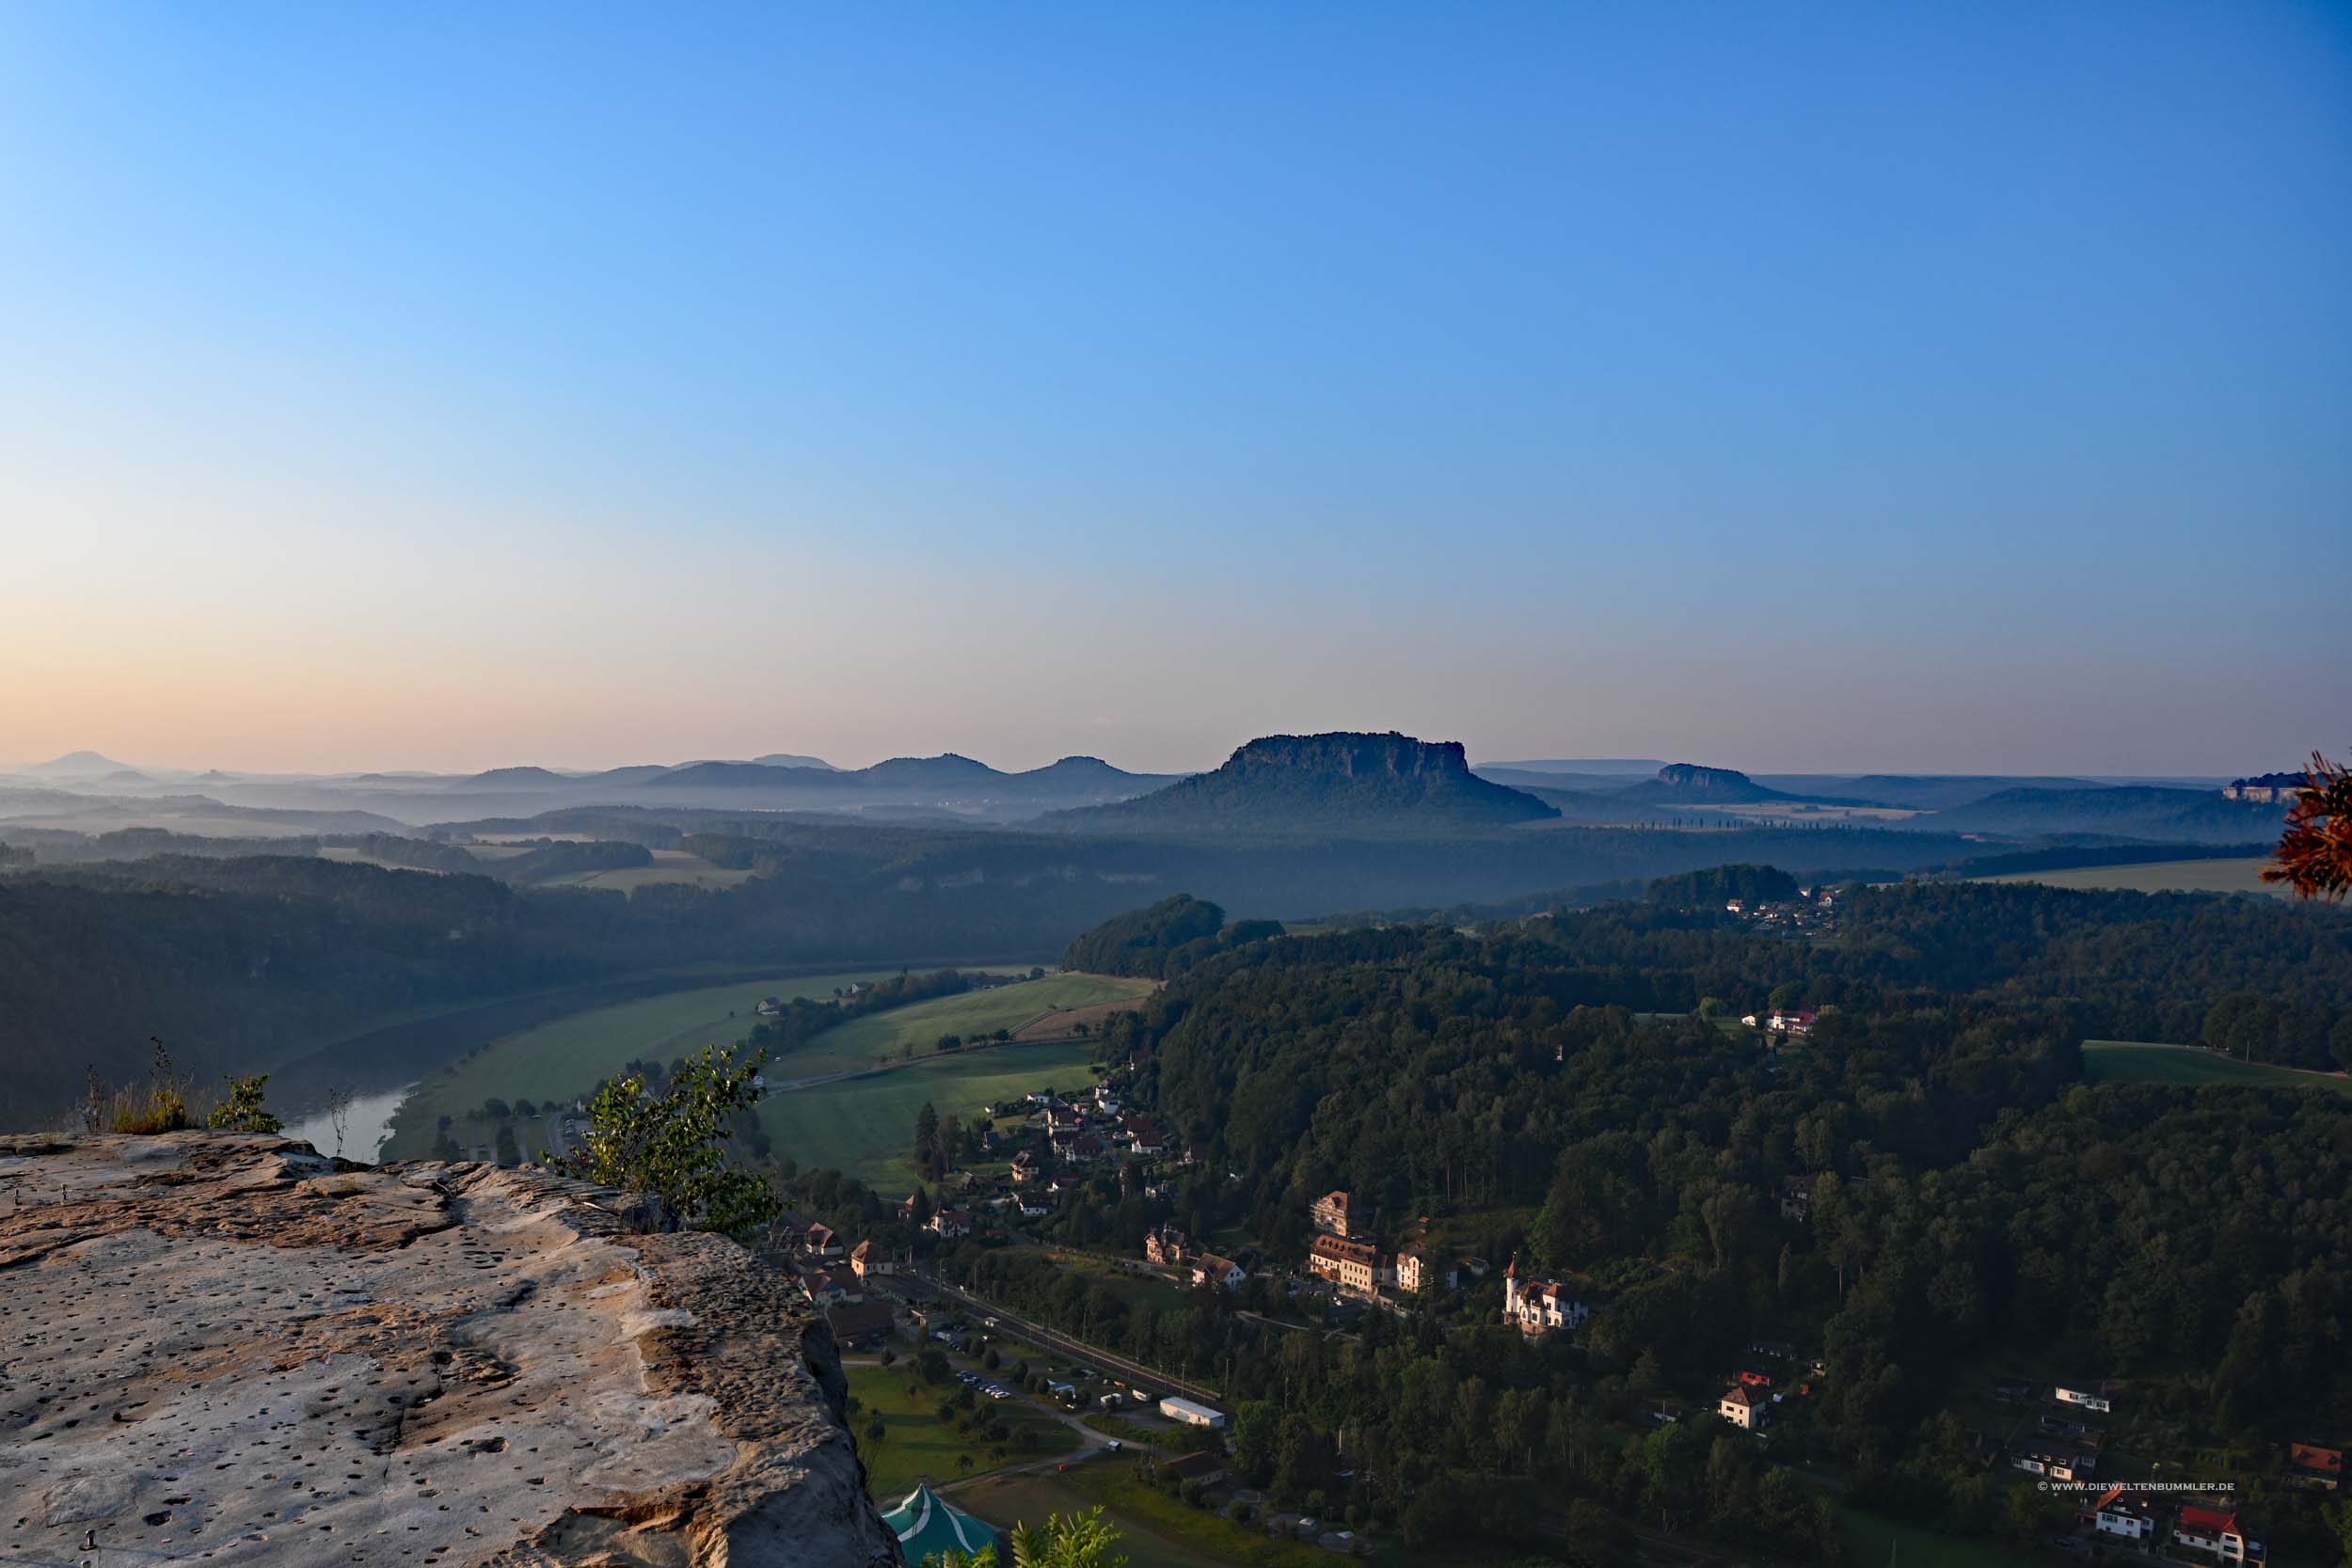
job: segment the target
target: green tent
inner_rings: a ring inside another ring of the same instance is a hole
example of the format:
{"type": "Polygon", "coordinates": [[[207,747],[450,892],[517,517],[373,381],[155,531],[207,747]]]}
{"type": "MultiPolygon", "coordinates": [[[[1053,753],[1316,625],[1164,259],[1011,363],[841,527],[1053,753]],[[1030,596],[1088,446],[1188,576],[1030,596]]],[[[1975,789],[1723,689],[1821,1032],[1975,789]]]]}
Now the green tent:
{"type": "Polygon", "coordinates": [[[901,1556],[908,1568],[918,1568],[928,1555],[954,1550],[975,1555],[985,1547],[999,1544],[997,1530],[969,1513],[956,1510],[924,1485],[920,1485],[882,1517],[898,1538],[901,1556]]]}

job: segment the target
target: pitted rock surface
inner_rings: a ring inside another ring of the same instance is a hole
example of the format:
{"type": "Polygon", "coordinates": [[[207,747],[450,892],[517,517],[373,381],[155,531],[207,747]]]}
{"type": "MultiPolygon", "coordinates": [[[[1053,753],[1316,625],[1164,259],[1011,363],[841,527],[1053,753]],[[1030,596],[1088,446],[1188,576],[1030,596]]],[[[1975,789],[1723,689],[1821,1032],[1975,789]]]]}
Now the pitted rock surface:
{"type": "Polygon", "coordinates": [[[870,1505],[841,1412],[844,1387],[831,1340],[771,1273],[728,1241],[702,1234],[631,1234],[624,1195],[540,1174],[469,1164],[349,1164],[279,1137],[186,1132],[160,1136],[0,1137],[0,1562],[120,1567],[179,1561],[300,1568],[343,1563],[680,1568],[864,1568],[898,1562],[897,1544],[870,1505]]]}

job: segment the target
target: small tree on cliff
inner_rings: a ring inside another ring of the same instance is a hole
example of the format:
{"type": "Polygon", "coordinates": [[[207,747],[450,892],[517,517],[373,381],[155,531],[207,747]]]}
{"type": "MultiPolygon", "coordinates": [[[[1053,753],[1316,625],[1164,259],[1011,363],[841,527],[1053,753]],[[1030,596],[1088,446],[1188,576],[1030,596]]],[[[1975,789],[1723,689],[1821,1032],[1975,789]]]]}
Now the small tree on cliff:
{"type": "Polygon", "coordinates": [[[677,1065],[660,1094],[651,1093],[644,1074],[636,1071],[601,1088],[589,1106],[590,1132],[566,1156],[547,1160],[564,1173],[599,1183],[659,1195],[691,1225],[742,1239],[779,1212],[779,1202],[764,1176],[728,1164],[724,1148],[734,1112],[756,1103],[764,1093],[755,1082],[766,1055],[764,1049],[739,1062],[730,1051],[707,1046],[699,1054],[677,1065]]]}
{"type": "Polygon", "coordinates": [[[264,1133],[282,1131],[283,1122],[266,1108],[264,1094],[266,1074],[229,1079],[230,1088],[228,1098],[216,1104],[206,1117],[207,1126],[213,1129],[264,1133]]]}

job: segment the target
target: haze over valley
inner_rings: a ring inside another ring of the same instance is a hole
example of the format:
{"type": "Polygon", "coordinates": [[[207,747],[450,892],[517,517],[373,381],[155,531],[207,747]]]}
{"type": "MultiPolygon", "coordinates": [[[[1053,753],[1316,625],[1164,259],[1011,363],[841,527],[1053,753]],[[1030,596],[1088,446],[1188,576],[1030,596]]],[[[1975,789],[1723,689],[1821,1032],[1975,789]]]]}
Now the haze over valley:
{"type": "Polygon", "coordinates": [[[2341,0],[1552,6],[397,5],[15,0],[0,24],[0,1565],[164,1568],[2352,1568],[2352,5],[2341,0]]]}

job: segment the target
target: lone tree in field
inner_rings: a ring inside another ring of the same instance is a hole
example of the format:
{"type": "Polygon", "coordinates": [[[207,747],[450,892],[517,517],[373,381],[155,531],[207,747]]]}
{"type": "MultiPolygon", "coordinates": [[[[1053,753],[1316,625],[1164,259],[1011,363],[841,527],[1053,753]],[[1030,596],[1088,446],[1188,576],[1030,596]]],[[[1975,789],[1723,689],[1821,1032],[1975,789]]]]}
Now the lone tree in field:
{"type": "Polygon", "coordinates": [[[755,1081],[766,1058],[764,1049],[739,1062],[731,1052],[706,1046],[698,1055],[675,1064],[661,1093],[653,1094],[641,1071],[602,1086],[589,1106],[590,1131],[564,1157],[544,1156],[550,1165],[579,1179],[660,1196],[690,1225],[742,1239],[777,1213],[780,1204],[764,1176],[728,1164],[724,1148],[735,1113],[758,1102],[764,1092],[755,1081]]]}
{"type": "Polygon", "coordinates": [[[2338,901],[2352,890],[2352,766],[2337,766],[2315,752],[2306,779],[2287,815],[2285,831],[2274,853],[2274,864],[2263,869],[2263,880],[2288,883],[2300,897],[2338,901]]]}

